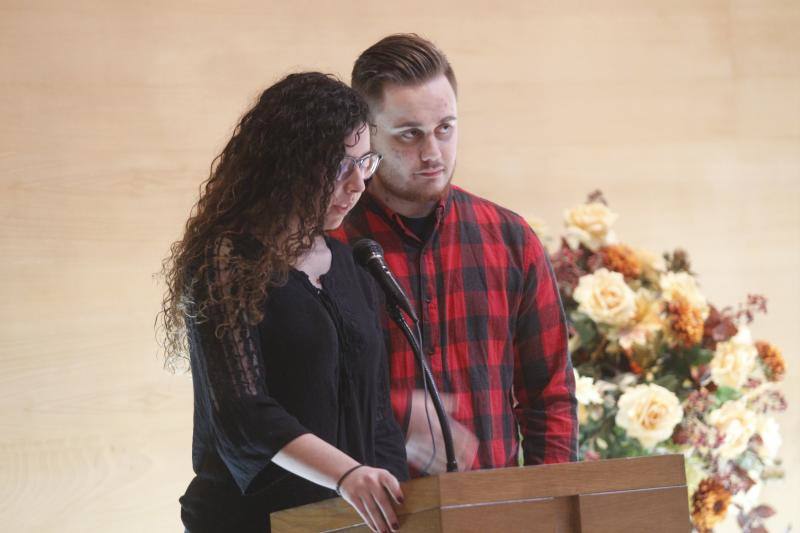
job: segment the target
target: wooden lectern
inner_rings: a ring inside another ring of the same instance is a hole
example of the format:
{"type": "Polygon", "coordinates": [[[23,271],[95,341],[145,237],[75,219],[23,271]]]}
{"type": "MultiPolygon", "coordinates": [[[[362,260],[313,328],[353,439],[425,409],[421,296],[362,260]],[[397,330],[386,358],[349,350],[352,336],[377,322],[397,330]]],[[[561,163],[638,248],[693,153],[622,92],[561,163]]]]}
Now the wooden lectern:
{"type": "MultiPolygon", "coordinates": [[[[690,528],[683,455],[660,456],[559,464],[452,473],[418,479],[402,484],[406,502],[398,508],[401,532],[488,532],[525,531],[571,533],[630,532],[688,532],[690,528]]],[[[340,498],[336,498],[271,514],[272,531],[276,533],[322,531],[335,532],[369,532],[355,511],[340,498]]]]}

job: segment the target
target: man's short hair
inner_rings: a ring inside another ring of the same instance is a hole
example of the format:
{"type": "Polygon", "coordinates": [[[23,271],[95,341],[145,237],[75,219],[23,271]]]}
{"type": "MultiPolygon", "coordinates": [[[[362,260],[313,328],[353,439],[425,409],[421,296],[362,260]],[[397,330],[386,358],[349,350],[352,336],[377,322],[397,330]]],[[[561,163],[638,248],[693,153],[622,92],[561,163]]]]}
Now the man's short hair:
{"type": "Polygon", "coordinates": [[[457,85],[454,72],[444,53],[429,41],[415,34],[393,34],[382,39],[363,52],[356,61],[352,70],[351,81],[352,88],[361,93],[372,106],[382,100],[383,90],[387,84],[395,84],[403,86],[416,85],[429,81],[441,75],[445,76],[451,84],[453,91],[457,93],[457,85]]]}

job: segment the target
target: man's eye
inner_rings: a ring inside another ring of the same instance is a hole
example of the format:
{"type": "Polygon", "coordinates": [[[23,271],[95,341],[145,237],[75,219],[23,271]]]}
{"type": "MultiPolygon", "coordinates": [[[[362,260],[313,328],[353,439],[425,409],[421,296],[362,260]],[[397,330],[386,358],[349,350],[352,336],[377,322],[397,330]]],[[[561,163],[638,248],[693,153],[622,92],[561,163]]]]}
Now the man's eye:
{"type": "Polygon", "coordinates": [[[405,140],[412,140],[416,139],[419,135],[419,130],[408,130],[402,133],[401,132],[400,137],[405,140]]]}
{"type": "Polygon", "coordinates": [[[438,127],[438,132],[445,135],[451,133],[453,126],[450,124],[443,124],[438,127]]]}

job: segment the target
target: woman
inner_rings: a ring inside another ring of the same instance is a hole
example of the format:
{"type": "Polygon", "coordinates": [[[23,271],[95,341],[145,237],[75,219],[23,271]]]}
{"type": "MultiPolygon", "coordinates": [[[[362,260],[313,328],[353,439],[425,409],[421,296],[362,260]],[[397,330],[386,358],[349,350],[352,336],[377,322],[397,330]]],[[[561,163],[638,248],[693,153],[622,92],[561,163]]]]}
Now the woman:
{"type": "Polygon", "coordinates": [[[162,308],[168,359],[172,363],[188,346],[194,386],[193,468],[196,474],[181,501],[183,522],[189,532],[269,531],[268,513],[341,494],[375,532],[398,528],[393,503],[403,501],[398,479],[407,479],[403,438],[389,408],[385,349],[379,323],[376,291],[368,275],[354,264],[348,247],[325,237],[323,231],[337,228],[363,192],[366,180],[375,172],[381,156],[371,152],[366,106],[356,93],[337,80],[317,72],[290,75],[265,91],[251,110],[246,113],[214,165],[181,240],[174,244],[164,267],[168,288],[162,308]]]}

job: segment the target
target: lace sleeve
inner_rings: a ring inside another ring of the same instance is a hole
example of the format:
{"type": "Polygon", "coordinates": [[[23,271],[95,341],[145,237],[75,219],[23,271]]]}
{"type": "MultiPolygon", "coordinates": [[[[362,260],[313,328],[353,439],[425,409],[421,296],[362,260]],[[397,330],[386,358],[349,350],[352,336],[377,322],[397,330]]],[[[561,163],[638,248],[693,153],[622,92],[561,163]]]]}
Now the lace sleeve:
{"type": "Polygon", "coordinates": [[[228,238],[220,238],[209,248],[208,269],[203,277],[201,289],[208,291],[209,303],[201,320],[191,320],[189,329],[192,369],[195,374],[195,394],[200,396],[198,405],[203,406],[199,415],[208,421],[216,449],[243,493],[252,492],[251,484],[256,477],[270,462],[273,456],[290,441],[308,431],[269,394],[264,377],[264,355],[256,327],[248,325],[244,317],[230,297],[237,289],[231,282],[239,265],[232,241],[228,238]]]}

